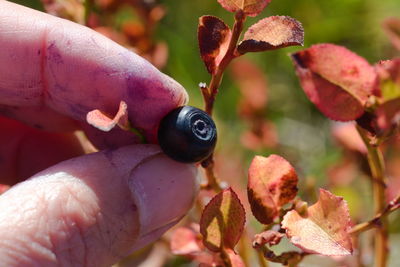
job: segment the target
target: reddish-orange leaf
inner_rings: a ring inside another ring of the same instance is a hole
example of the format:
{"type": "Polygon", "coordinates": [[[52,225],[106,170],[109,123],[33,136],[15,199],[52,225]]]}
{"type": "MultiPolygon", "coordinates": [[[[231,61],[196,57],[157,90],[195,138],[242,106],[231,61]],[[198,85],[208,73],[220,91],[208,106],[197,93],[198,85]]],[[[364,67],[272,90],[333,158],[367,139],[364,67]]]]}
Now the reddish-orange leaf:
{"type": "Polygon", "coordinates": [[[282,223],[282,228],[286,229],[286,235],[290,238],[290,242],[307,252],[330,256],[339,256],[350,255],[352,251],[351,235],[347,232],[350,230],[350,219],[349,210],[346,202],[342,197],[338,197],[325,190],[320,189],[320,194],[318,202],[308,208],[307,215],[303,217],[293,210],[286,214],[282,223]]]}
{"type": "Polygon", "coordinates": [[[271,155],[268,157],[256,156],[251,163],[248,174],[248,184],[247,189],[248,193],[248,197],[253,215],[255,216],[257,220],[264,224],[270,224],[278,214],[281,207],[293,199],[297,193],[297,186],[298,178],[294,169],[288,161],[281,157],[276,155],[271,155]]]}
{"type": "Polygon", "coordinates": [[[97,109],[89,112],[86,117],[87,122],[91,125],[103,131],[107,132],[114,128],[117,125],[121,128],[125,130],[129,130],[129,125],[127,108],[127,104],[123,101],[121,101],[120,104],[117,114],[112,118],[112,117],[97,109]]]}
{"type": "Polygon", "coordinates": [[[400,50],[400,19],[398,18],[389,18],[385,20],[383,24],[383,28],[385,32],[388,36],[393,46],[399,50],[400,50]]]}
{"type": "Polygon", "coordinates": [[[212,16],[203,16],[199,18],[198,35],[198,39],[201,57],[206,66],[207,69],[210,74],[213,74],[225,55],[226,54],[231,36],[231,31],[227,25],[220,19],[216,17],[212,16]]]}
{"type": "Polygon", "coordinates": [[[234,12],[234,13],[240,10],[243,10],[246,15],[252,17],[256,16],[263,11],[263,9],[272,1],[270,0],[218,0],[218,1],[224,9],[225,9],[230,12],[234,12]]]}
{"type": "Polygon", "coordinates": [[[233,249],[239,240],[242,233],[245,221],[245,211],[239,199],[234,191],[230,187],[218,194],[208,203],[203,212],[200,223],[200,231],[203,236],[203,242],[206,247],[212,251],[219,252],[223,249],[228,248],[233,249]]]}
{"type": "Polygon", "coordinates": [[[289,46],[299,45],[303,45],[304,37],[304,31],[300,22],[288,16],[273,16],[261,20],[249,28],[246,32],[243,40],[238,47],[238,52],[242,53],[263,51],[276,49],[289,46]]]}
{"type": "Polygon", "coordinates": [[[296,53],[291,56],[293,60],[302,86],[309,99],[319,108],[322,113],[333,120],[346,121],[355,120],[363,114],[365,105],[370,95],[379,95],[378,89],[377,76],[375,69],[363,58],[350,51],[344,47],[331,44],[320,44],[315,45],[310,48],[296,53]]]}
{"type": "Polygon", "coordinates": [[[313,102],[324,115],[333,120],[344,121],[348,121],[355,120],[363,114],[364,110],[364,102],[359,101],[359,100],[346,91],[309,70],[300,67],[296,64],[296,71],[304,91],[311,102],[313,102]]]}
{"type": "Polygon", "coordinates": [[[202,250],[199,236],[198,235],[195,231],[189,228],[185,227],[180,227],[175,230],[172,235],[170,244],[171,250],[172,253],[176,255],[185,255],[194,253],[199,252],[202,250]]]}

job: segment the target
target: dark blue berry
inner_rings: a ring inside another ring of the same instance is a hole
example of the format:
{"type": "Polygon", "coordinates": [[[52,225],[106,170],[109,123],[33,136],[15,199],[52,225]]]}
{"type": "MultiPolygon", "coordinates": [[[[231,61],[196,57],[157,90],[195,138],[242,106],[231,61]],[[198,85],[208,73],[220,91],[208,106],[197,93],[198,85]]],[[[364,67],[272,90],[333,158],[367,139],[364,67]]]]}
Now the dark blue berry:
{"type": "Polygon", "coordinates": [[[173,110],[169,113],[161,120],[158,131],[158,138],[159,144],[165,154],[177,161],[189,163],[198,162],[205,159],[213,152],[217,138],[217,134],[216,127],[211,117],[205,112],[197,108],[190,106],[184,106],[173,110]]]}

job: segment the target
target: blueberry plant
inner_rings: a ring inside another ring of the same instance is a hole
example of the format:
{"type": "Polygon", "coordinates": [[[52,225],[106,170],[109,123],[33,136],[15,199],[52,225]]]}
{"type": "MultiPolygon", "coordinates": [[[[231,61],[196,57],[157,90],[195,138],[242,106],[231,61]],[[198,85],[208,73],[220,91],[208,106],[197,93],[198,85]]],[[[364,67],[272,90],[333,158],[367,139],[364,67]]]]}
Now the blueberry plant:
{"type": "MultiPolygon", "coordinates": [[[[264,225],[263,231],[254,235],[252,246],[258,253],[260,266],[267,266],[268,261],[280,263],[286,266],[297,266],[307,255],[316,254],[327,256],[345,256],[353,254],[356,248],[358,235],[374,227],[375,266],[386,266],[389,252],[387,215],[400,207],[400,195],[395,196],[392,200],[386,201],[387,180],[385,175],[385,161],[380,147],[398,137],[400,114],[400,59],[395,59],[380,62],[372,66],[364,59],[344,47],[332,44],[319,44],[291,55],[300,83],[310,101],[327,117],[335,121],[354,122],[350,127],[354,127],[361,138],[360,146],[367,159],[371,178],[375,216],[369,221],[357,224],[351,221],[347,202],[342,198],[320,188],[318,201],[309,207],[297,194],[298,178],[295,168],[285,159],[279,155],[255,156],[248,170],[247,196],[251,211],[258,222],[264,225]],[[276,254],[272,249],[285,237],[300,249],[276,254]]],[[[211,115],[224,72],[233,60],[247,53],[273,50],[303,44],[304,33],[301,23],[287,16],[273,16],[262,19],[244,31],[243,26],[247,16],[258,16],[271,0],[217,0],[223,8],[234,14],[235,21],[232,29],[219,18],[212,16],[204,16],[199,19],[198,36],[201,57],[211,77],[210,84],[199,83],[204,100],[206,112],[211,115]]],[[[173,253],[186,256],[199,262],[204,266],[245,266],[249,264],[238,245],[243,234],[247,235],[245,226],[246,216],[244,206],[233,188],[223,186],[214,173],[213,154],[201,162],[208,181],[202,188],[216,193],[203,209],[199,226],[183,227],[176,230],[170,243],[173,253]]],[[[389,20],[385,25],[394,44],[398,44],[398,36],[393,28],[399,25],[389,20]]]]}

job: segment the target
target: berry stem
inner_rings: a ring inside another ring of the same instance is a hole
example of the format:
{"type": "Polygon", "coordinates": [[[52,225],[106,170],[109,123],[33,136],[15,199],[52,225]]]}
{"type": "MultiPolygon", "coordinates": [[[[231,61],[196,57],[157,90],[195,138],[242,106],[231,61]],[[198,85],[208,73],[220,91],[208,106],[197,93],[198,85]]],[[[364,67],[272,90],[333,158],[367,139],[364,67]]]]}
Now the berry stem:
{"type": "Polygon", "coordinates": [[[213,154],[211,154],[208,158],[201,163],[202,166],[205,170],[206,176],[208,181],[207,185],[202,188],[204,189],[209,190],[213,189],[216,193],[220,193],[223,189],[220,185],[220,183],[219,179],[215,176],[214,171],[214,165],[213,154]]]}
{"type": "Polygon", "coordinates": [[[139,130],[138,129],[131,126],[130,128],[129,126],[129,131],[130,131],[136,135],[139,139],[141,144],[146,144],[148,143],[146,138],[144,134],[139,130]]]}
{"type": "MultiPolygon", "coordinates": [[[[231,61],[237,57],[241,55],[237,53],[236,49],[238,41],[243,29],[243,25],[246,19],[246,16],[241,9],[235,15],[235,21],[232,32],[231,38],[229,42],[228,48],[221,62],[218,66],[216,70],[212,75],[210,83],[208,87],[204,86],[200,86],[204,101],[205,105],[205,111],[211,116],[212,116],[214,104],[218,90],[222,80],[224,71],[231,61]]],[[[213,155],[212,155],[201,163],[205,170],[208,181],[208,185],[205,186],[206,189],[212,189],[217,193],[223,190],[218,179],[214,173],[214,164],[213,155]]]]}
{"type": "MultiPolygon", "coordinates": [[[[376,216],[385,212],[385,197],[386,181],[384,173],[385,171],[385,166],[382,153],[378,146],[371,145],[368,136],[368,132],[359,126],[356,127],[363,141],[366,146],[368,151],[367,158],[369,166],[371,171],[372,179],[372,184],[374,207],[374,212],[376,216]]],[[[389,253],[388,244],[388,221],[387,216],[383,216],[380,220],[381,223],[377,229],[375,236],[375,258],[374,267],[384,267],[387,265],[388,251],[389,253]]]]}

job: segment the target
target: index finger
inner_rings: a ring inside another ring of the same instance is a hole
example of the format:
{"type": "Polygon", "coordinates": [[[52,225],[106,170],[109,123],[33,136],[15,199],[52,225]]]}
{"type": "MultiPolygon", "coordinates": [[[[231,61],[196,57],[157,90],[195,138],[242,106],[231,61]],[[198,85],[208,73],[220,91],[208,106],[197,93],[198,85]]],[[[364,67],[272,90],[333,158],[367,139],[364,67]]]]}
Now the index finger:
{"type": "Polygon", "coordinates": [[[86,113],[97,108],[109,114],[115,114],[121,100],[127,102],[129,118],[132,126],[143,131],[149,141],[156,142],[156,129],[161,118],[172,109],[187,102],[187,95],[183,87],[174,80],[163,74],[145,60],[89,28],[5,1],[0,1],[0,72],[0,113],[36,124],[44,128],[57,128],[61,117],[66,116],[83,123],[89,135],[96,140],[98,145],[118,146],[135,142],[135,135],[116,129],[105,137],[103,133],[85,123],[86,113]]]}

